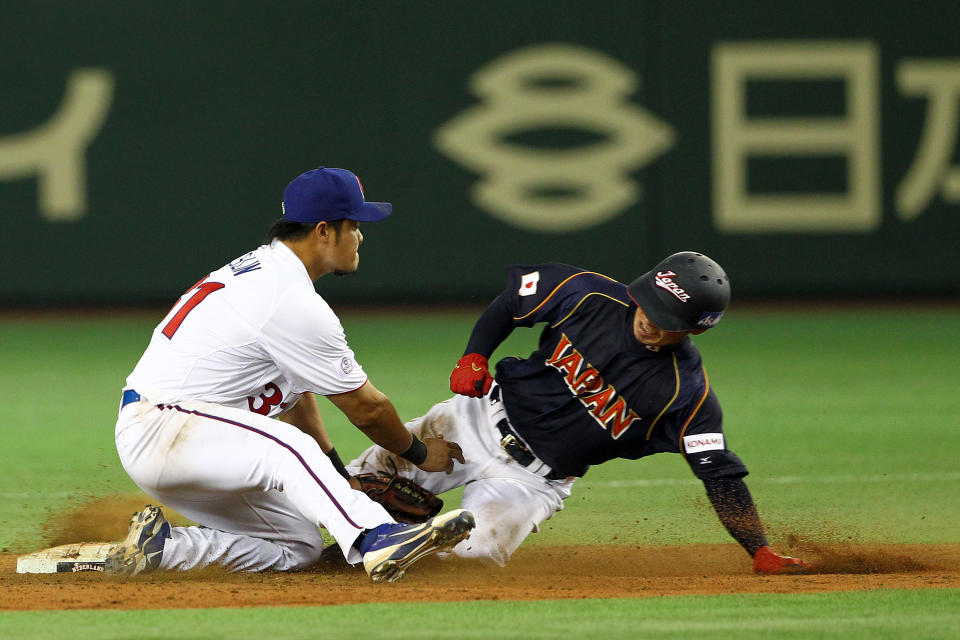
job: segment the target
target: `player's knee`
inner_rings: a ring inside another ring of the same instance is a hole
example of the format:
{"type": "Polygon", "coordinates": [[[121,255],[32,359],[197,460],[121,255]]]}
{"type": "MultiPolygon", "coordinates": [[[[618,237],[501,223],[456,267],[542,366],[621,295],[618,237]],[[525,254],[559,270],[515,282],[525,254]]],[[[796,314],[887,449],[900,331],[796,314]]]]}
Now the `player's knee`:
{"type": "Polygon", "coordinates": [[[283,567],[277,567],[276,570],[285,571],[292,571],[305,569],[315,564],[320,561],[323,550],[322,540],[320,544],[312,544],[301,542],[286,542],[281,545],[283,549],[281,562],[283,567]]]}
{"type": "Polygon", "coordinates": [[[293,538],[278,543],[281,549],[281,556],[280,563],[284,566],[275,570],[289,571],[306,569],[320,561],[324,547],[324,539],[319,529],[312,528],[301,532],[293,538]]]}

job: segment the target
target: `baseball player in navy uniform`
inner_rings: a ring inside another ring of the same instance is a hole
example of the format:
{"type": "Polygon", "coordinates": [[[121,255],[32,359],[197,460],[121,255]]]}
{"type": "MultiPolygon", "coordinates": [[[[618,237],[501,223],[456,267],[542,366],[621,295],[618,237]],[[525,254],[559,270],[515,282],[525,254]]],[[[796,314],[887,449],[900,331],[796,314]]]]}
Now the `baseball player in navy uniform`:
{"type": "Polygon", "coordinates": [[[150,342],[123,389],[115,436],[119,457],[127,473],[146,493],[202,526],[172,528],[159,507],[149,506],[134,516],[127,537],[106,560],[106,570],[129,576],[152,570],[186,570],[212,565],[248,571],[301,569],[319,560],[324,542],[319,528],[326,528],[337,541],[348,564],[362,563],[373,581],[396,581],[415,560],[467,538],[474,516],[462,509],[439,515],[420,525],[400,524],[349,479],[325,428],[314,396],[324,395],[372,440],[427,474],[451,470],[463,454],[453,439],[411,437],[389,399],[375,388],[349,347],[338,317],[314,288],[314,281],[327,274],[350,274],[358,268],[362,223],[381,221],[392,212],[390,203],[366,202],[358,176],[346,170],[320,167],[296,177],[283,192],[283,217],[272,226],[265,244],[208,274],[187,291],[154,330],[150,342]]]}
{"type": "Polygon", "coordinates": [[[443,435],[462,444],[466,461],[449,475],[426,474],[380,447],[371,447],[347,468],[352,472],[392,470],[437,493],[464,485],[463,506],[475,513],[477,525],[470,538],[454,547],[455,554],[505,563],[526,537],[560,509],[576,480],[593,466],[615,458],[638,459],[658,453],[682,454],[696,477],[700,479],[721,522],[752,558],[756,572],[773,574],[808,566],[802,561],[772,551],[743,476],[749,472],[739,457],[727,447],[720,405],[691,336],[711,329],[720,321],[730,298],[729,279],[718,263],[700,253],[682,252],[671,255],[628,285],[588,270],[557,263],[509,266],[507,288],[488,306],[475,325],[464,353],[450,377],[454,398],[434,406],[427,415],[406,425],[420,437],[443,435]],[[510,357],[499,361],[492,377],[486,360],[516,327],[530,327],[543,323],[538,348],[528,358],[510,357]]]}

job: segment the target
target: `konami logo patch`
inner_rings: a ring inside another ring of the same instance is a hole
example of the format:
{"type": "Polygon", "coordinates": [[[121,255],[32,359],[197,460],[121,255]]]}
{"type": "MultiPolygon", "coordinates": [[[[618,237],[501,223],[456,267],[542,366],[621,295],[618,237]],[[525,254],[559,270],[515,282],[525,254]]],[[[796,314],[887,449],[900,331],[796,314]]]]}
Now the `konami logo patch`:
{"type": "Polygon", "coordinates": [[[721,450],[725,449],[724,437],[722,433],[706,433],[702,434],[683,436],[684,449],[687,454],[713,450],[721,450]]]}
{"type": "Polygon", "coordinates": [[[682,302],[687,302],[691,297],[686,291],[672,280],[678,275],[672,271],[661,271],[656,273],[655,281],[655,285],[666,290],[682,302]]]}

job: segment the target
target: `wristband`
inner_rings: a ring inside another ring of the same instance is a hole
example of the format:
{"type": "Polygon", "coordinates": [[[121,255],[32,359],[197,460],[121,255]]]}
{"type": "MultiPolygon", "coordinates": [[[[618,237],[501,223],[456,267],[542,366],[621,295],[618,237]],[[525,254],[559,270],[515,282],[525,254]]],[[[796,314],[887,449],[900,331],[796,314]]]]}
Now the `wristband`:
{"type": "Polygon", "coordinates": [[[410,447],[402,453],[398,454],[403,458],[411,462],[416,465],[419,465],[425,461],[428,453],[426,445],[414,435],[410,447]]]}
{"type": "Polygon", "coordinates": [[[331,461],[336,471],[345,478],[349,479],[350,476],[346,469],[335,448],[333,448],[326,454],[331,461]]]}

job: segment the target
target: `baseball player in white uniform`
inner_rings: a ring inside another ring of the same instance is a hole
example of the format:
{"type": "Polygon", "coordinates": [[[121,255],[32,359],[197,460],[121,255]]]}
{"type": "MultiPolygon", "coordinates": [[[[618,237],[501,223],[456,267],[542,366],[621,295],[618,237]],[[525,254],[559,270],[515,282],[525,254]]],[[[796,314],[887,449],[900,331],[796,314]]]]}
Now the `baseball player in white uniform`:
{"type": "Polygon", "coordinates": [[[134,516],[127,538],[107,560],[107,570],[131,576],[149,570],[185,570],[212,565],[247,571],[302,569],[318,561],[324,545],[319,527],[329,530],[351,565],[362,560],[373,581],[395,581],[417,559],[465,540],[474,524],[472,514],[461,509],[439,515],[421,525],[396,524],[384,508],[354,488],[324,428],[314,394],[325,396],[374,442],[426,472],[450,472],[463,455],[456,442],[410,436],[389,399],[376,389],[354,357],[337,316],[312,284],[323,275],[353,273],[359,264],[360,223],[382,220],[392,211],[389,203],[365,202],[361,182],[350,171],[320,167],[295,178],[284,191],[283,216],[269,231],[265,244],[212,272],[187,291],[155,329],[148,347],[126,382],[116,427],[116,446],[125,471],[147,494],[202,526],[171,527],[158,507],[149,506],[134,516]]]}

